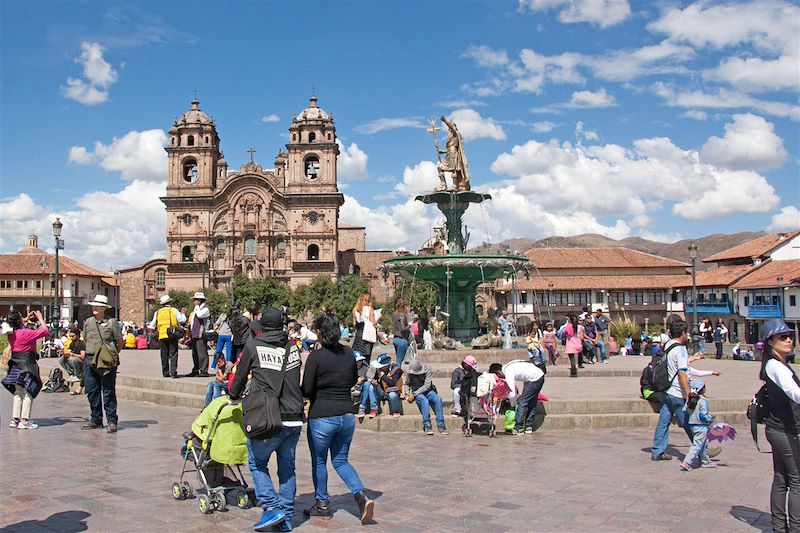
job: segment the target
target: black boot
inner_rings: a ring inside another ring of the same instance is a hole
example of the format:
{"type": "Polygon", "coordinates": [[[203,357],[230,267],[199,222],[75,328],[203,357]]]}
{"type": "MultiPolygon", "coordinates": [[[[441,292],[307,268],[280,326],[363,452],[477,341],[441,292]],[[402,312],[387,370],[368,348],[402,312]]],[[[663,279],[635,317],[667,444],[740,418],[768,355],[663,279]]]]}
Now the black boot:
{"type": "Polygon", "coordinates": [[[358,506],[362,525],[369,523],[372,520],[374,508],[374,501],[369,498],[362,490],[353,496],[358,506]]]}
{"type": "Polygon", "coordinates": [[[329,502],[325,503],[320,502],[316,501],[314,505],[310,508],[302,511],[304,514],[310,517],[323,518],[328,520],[332,518],[332,513],[329,502]]]}

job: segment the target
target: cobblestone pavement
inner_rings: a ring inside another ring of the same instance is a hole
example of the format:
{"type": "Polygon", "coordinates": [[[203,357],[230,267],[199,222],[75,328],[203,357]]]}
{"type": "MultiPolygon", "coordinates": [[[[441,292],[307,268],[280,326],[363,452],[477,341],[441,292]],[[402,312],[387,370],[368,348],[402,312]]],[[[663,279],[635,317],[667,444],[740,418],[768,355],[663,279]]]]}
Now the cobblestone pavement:
{"type": "MultiPolygon", "coordinates": [[[[745,428],[740,428],[738,440],[724,445],[719,469],[681,472],[676,461],[654,463],[649,460],[651,430],[552,431],[531,436],[467,439],[458,434],[429,437],[422,434],[356,433],[351,457],[376,503],[375,520],[366,531],[462,531],[466,529],[494,531],[769,531],[768,498],[771,475],[771,455],[757,453],[745,428]]],[[[181,434],[188,430],[196,413],[188,409],[131,402],[121,403],[119,433],[80,431],[79,426],[89,412],[85,397],[41,394],[34,404],[34,417],[41,427],[33,432],[8,429],[11,395],[1,397],[0,462],[4,492],[0,513],[1,531],[190,531],[194,532],[249,531],[260,510],[231,508],[227,512],[201,516],[196,500],[174,501],[169,489],[180,473],[181,434]]],[[[304,521],[298,510],[314,502],[305,435],[298,445],[298,486],[296,526],[297,531],[361,530],[353,498],[332,471],[329,484],[335,514],[331,521],[304,521]]],[[[671,454],[684,454],[689,443],[682,433],[673,429],[671,454]]]]}

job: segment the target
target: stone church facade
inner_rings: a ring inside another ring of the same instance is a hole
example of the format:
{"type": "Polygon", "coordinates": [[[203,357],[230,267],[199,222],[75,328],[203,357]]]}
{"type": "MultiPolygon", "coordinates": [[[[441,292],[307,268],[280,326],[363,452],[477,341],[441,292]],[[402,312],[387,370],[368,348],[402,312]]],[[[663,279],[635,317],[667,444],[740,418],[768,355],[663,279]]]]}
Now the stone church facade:
{"type": "Polygon", "coordinates": [[[333,117],[319,106],[316,97],[311,97],[308,107],[293,117],[289,130],[289,143],[275,155],[273,168],[266,169],[254,159],[251,148],[249,161],[231,172],[223,153],[215,121],[202,110],[197,99],[172,125],[167,146],[168,172],[166,195],[161,198],[166,208],[166,258],[153,260],[142,265],[122,270],[121,311],[137,322],[143,319],[146,308],[169,290],[197,290],[203,287],[226,288],[237,275],[252,278],[271,277],[284,281],[294,288],[320,275],[337,276],[356,274],[367,275],[377,293],[390,291],[374,269],[382,260],[393,255],[388,251],[365,251],[365,227],[340,224],[338,213],[345,200],[337,185],[337,159],[339,151],[333,117]]]}

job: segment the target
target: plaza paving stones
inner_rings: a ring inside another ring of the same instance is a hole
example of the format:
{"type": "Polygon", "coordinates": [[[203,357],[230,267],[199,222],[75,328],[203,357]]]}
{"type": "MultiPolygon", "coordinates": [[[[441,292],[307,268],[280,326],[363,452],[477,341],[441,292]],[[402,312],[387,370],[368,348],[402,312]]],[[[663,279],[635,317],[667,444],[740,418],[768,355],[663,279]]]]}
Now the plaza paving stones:
{"type": "MultiPolygon", "coordinates": [[[[650,462],[651,429],[626,429],[540,432],[530,436],[489,438],[398,433],[357,432],[350,455],[376,504],[375,521],[366,527],[360,526],[354,500],[334,472],[330,472],[329,487],[335,512],[332,521],[306,520],[298,511],[313,502],[308,451],[304,433],[297,448],[298,487],[296,525],[298,531],[593,531],[769,531],[768,500],[772,474],[771,455],[756,452],[745,427],[741,427],[738,440],[724,445],[719,469],[681,472],[676,461],[650,462]]],[[[197,410],[121,400],[118,434],[78,429],[88,413],[87,399],[63,394],[41,394],[34,404],[34,417],[41,427],[33,432],[8,429],[11,395],[1,396],[0,461],[5,496],[0,511],[0,531],[114,532],[207,532],[250,531],[260,512],[229,507],[228,512],[200,515],[196,499],[176,502],[169,492],[180,471],[182,434],[189,429],[197,410]]],[[[670,454],[685,454],[689,443],[682,431],[672,430],[670,454]]]]}

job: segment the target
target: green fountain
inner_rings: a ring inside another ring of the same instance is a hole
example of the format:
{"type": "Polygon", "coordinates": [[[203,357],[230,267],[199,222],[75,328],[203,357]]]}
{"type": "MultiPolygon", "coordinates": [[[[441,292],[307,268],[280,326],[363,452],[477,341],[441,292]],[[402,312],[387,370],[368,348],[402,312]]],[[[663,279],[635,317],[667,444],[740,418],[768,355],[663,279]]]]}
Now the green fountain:
{"type": "Polygon", "coordinates": [[[432,121],[428,132],[434,136],[434,143],[439,160],[438,169],[440,184],[435,191],[417,196],[416,200],[428,204],[435,204],[445,217],[445,229],[447,248],[441,254],[427,255],[404,255],[385,261],[380,268],[385,274],[395,273],[409,279],[429,282],[437,287],[438,307],[450,316],[446,321],[446,335],[460,341],[470,340],[478,334],[479,326],[475,301],[477,286],[504,277],[522,274],[529,278],[534,265],[523,256],[466,254],[470,234],[463,227],[462,217],[471,204],[478,204],[491,199],[491,195],[478,193],[470,189],[468,165],[463,148],[463,140],[454,122],[441,116],[441,121],[448,128],[449,133],[445,150],[439,150],[436,121],[432,121]],[[447,173],[451,178],[452,185],[448,187],[446,180],[447,173]]]}

